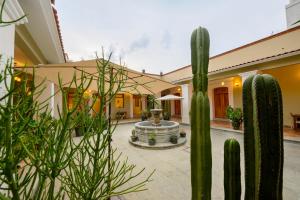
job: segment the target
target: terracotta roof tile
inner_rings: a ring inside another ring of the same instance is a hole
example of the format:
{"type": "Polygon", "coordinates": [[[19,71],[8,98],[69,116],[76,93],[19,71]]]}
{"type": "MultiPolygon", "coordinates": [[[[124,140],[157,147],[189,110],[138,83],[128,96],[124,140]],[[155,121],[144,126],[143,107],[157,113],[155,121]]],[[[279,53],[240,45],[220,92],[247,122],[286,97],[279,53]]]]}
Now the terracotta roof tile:
{"type": "Polygon", "coordinates": [[[65,62],[66,62],[66,57],[63,43],[61,31],[59,20],[58,15],[58,13],[55,7],[54,6],[55,0],[51,0],[51,2],[53,5],[52,7],[55,19],[57,29],[59,36],[60,41],[62,49],[65,62]]]}

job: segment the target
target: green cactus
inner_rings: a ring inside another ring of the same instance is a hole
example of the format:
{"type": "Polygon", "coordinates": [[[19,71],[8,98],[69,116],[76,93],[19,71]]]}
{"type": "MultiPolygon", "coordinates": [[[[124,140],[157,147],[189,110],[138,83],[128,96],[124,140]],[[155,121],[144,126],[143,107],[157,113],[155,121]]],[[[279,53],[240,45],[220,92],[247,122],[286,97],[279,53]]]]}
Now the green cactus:
{"type": "Polygon", "coordinates": [[[211,149],[210,126],[210,112],[209,101],[207,91],[207,87],[208,79],[207,75],[208,71],[209,55],[209,32],[204,28],[200,27],[193,31],[191,38],[191,54],[193,78],[193,89],[194,87],[191,103],[191,110],[190,114],[191,120],[191,174],[192,196],[192,200],[206,200],[211,199],[212,173],[212,154],[211,149]]]}
{"type": "Polygon", "coordinates": [[[243,88],[243,99],[244,121],[244,139],[245,161],[245,200],[268,199],[277,200],[282,199],[282,187],[283,165],[283,129],[282,106],[282,102],[281,91],[278,83],[271,75],[256,75],[248,78],[245,82],[243,88]]]}
{"type": "Polygon", "coordinates": [[[240,146],[237,140],[233,139],[227,139],[224,144],[224,182],[225,200],[240,200],[241,196],[241,180],[240,159],[240,146]]]}

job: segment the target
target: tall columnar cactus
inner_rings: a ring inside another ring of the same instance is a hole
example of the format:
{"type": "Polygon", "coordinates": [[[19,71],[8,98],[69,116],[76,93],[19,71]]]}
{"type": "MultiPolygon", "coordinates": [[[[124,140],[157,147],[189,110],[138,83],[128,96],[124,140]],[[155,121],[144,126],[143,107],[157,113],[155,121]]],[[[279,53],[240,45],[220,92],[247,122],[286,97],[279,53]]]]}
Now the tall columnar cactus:
{"type": "Polygon", "coordinates": [[[224,182],[225,200],[240,200],[241,196],[241,180],[240,159],[240,146],[237,140],[233,139],[227,139],[224,144],[224,182]]]}
{"type": "Polygon", "coordinates": [[[256,75],[248,78],[245,82],[243,88],[243,97],[244,125],[245,129],[244,133],[245,167],[245,200],[268,199],[277,200],[282,199],[282,187],[283,165],[283,129],[282,106],[282,102],[281,91],[278,83],[271,75],[256,75]]]}
{"type": "Polygon", "coordinates": [[[191,55],[193,79],[193,93],[191,103],[191,110],[190,114],[191,120],[191,174],[192,196],[192,200],[206,200],[211,199],[212,172],[212,165],[211,140],[210,135],[210,111],[208,95],[207,93],[208,81],[207,72],[208,74],[209,52],[209,32],[204,28],[200,27],[193,31],[191,38],[191,55]]]}

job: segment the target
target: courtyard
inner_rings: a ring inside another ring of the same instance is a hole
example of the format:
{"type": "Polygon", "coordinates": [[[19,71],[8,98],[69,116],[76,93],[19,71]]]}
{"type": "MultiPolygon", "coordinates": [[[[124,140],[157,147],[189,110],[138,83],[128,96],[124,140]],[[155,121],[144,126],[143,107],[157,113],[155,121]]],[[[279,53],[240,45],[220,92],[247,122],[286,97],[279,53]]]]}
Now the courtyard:
{"type": "MultiPolygon", "coordinates": [[[[190,193],[190,162],[189,158],[190,152],[190,126],[182,126],[180,127],[186,131],[188,140],[185,145],[173,149],[161,150],[149,150],[136,148],[129,144],[128,140],[134,127],[134,123],[127,123],[118,126],[113,136],[113,147],[118,149],[119,152],[122,152],[123,156],[127,156],[130,163],[137,165],[138,169],[146,167],[146,174],[150,174],[154,169],[155,172],[152,178],[154,180],[147,184],[148,190],[141,192],[124,195],[121,199],[140,200],[172,200],[178,200],[191,199],[190,193]]],[[[212,199],[217,200],[224,199],[223,178],[223,145],[225,140],[229,138],[234,138],[238,140],[241,146],[241,162],[242,188],[244,183],[244,165],[243,138],[242,134],[228,131],[224,131],[215,129],[211,129],[212,149],[212,156],[213,160],[212,171],[212,180],[213,184],[212,191],[212,199]]],[[[283,199],[294,200],[298,200],[300,197],[299,183],[300,185],[300,161],[298,157],[300,153],[300,143],[296,142],[292,142],[284,141],[284,150],[283,195],[283,199]]],[[[242,190],[242,195],[243,197],[244,188],[242,190]]]]}

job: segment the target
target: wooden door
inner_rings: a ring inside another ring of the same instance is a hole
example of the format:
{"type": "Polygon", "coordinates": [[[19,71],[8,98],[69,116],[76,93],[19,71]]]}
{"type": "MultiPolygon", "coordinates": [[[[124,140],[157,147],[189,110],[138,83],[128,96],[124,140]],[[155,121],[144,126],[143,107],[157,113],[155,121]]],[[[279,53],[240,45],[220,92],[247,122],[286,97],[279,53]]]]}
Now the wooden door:
{"type": "MultiPolygon", "coordinates": [[[[178,116],[182,115],[181,114],[181,101],[179,100],[174,100],[175,111],[175,115],[178,116]]],[[[176,96],[180,96],[180,94],[178,93],[173,94],[176,96]]]]}
{"type": "Polygon", "coordinates": [[[136,118],[141,116],[142,107],[141,96],[139,95],[133,95],[133,117],[136,118]]]}
{"type": "Polygon", "coordinates": [[[215,88],[214,91],[214,102],[215,118],[226,118],[226,108],[227,108],[229,104],[228,95],[228,88],[226,87],[222,87],[218,88],[215,88]]]}

